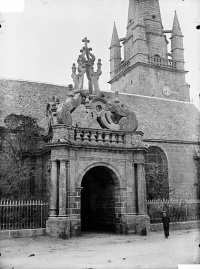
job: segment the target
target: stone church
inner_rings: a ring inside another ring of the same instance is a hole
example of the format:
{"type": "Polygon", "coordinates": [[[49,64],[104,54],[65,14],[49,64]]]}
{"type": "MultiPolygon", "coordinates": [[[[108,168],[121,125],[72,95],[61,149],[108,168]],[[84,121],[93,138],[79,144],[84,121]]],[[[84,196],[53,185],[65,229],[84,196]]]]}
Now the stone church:
{"type": "Polygon", "coordinates": [[[49,234],[65,238],[76,235],[80,235],[82,230],[91,230],[95,229],[106,230],[127,234],[134,233],[147,234],[149,230],[149,218],[147,214],[147,198],[152,199],[158,198],[156,191],[147,189],[147,174],[164,174],[162,185],[165,189],[164,198],[172,197],[193,200],[199,198],[197,190],[194,184],[197,180],[196,163],[195,159],[199,153],[199,111],[190,101],[189,86],[185,80],[183,36],[176,12],[172,29],[164,30],[158,0],[129,0],[129,5],[126,37],[119,38],[116,25],[114,24],[110,47],[110,78],[111,92],[101,92],[97,84],[101,74],[101,61],[97,61],[97,71],[94,71],[95,57],[88,46],[87,38],[83,39],[84,45],[77,61],[78,65],[73,64],[72,71],[72,77],[74,84],[67,87],[32,82],[1,79],[0,84],[2,95],[0,102],[0,126],[8,114],[13,113],[27,115],[37,118],[40,125],[46,128],[45,147],[37,156],[36,167],[38,162],[44,162],[42,178],[37,178],[35,186],[40,186],[40,181],[45,181],[44,185],[50,201],[50,216],[47,222],[47,230],[49,234]],[[88,80],[88,89],[83,89],[83,81],[85,75],[88,80]],[[172,35],[169,42],[166,34],[172,35]],[[167,51],[170,42],[171,52],[167,51]],[[150,166],[150,172],[145,168],[150,166]]]}

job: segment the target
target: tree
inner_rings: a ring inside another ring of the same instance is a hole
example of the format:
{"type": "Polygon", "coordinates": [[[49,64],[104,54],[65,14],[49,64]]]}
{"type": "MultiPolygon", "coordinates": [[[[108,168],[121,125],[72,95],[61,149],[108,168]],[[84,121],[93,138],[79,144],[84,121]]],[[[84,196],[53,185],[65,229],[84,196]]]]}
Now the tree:
{"type": "Polygon", "coordinates": [[[31,187],[31,180],[37,173],[41,172],[39,167],[35,169],[36,152],[37,152],[39,143],[41,143],[42,139],[43,129],[37,125],[37,120],[28,116],[11,114],[4,119],[5,127],[0,127],[1,154],[0,155],[1,166],[0,175],[0,193],[3,197],[7,197],[30,198],[31,192],[30,185],[31,187]]]}

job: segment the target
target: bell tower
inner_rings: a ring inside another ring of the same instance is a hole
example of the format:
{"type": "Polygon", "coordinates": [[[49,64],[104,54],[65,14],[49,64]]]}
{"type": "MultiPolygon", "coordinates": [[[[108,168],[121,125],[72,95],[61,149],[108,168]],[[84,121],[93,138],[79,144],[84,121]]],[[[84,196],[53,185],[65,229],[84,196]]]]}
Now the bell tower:
{"type": "Polygon", "coordinates": [[[189,86],[185,80],[185,75],[187,72],[184,68],[184,60],[183,37],[182,33],[176,12],[175,13],[172,30],[164,30],[160,11],[159,0],[129,0],[128,16],[126,32],[126,36],[119,39],[115,24],[110,49],[111,75],[111,79],[109,82],[111,85],[111,90],[126,93],[161,98],[183,101],[190,101],[189,90],[189,86]],[[121,60],[121,46],[124,50],[124,59],[121,60]],[[170,40],[171,46],[171,52],[168,52],[168,46],[170,40]],[[166,34],[171,34],[171,39],[168,41],[166,34]]]}

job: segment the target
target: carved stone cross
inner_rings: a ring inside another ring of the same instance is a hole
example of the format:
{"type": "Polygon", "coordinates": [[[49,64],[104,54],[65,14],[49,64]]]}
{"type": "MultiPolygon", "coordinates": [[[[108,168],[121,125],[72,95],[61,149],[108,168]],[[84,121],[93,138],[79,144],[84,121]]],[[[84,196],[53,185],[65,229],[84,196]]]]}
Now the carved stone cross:
{"type": "Polygon", "coordinates": [[[84,46],[85,50],[87,48],[87,44],[91,41],[86,38],[88,37],[86,37],[81,41],[84,42],[84,46]]]}

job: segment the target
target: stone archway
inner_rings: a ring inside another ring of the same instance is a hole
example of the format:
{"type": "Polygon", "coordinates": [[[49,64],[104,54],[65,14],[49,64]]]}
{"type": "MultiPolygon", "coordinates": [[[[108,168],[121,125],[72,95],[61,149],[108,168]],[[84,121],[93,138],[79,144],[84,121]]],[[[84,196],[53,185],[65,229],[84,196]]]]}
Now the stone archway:
{"type": "Polygon", "coordinates": [[[116,175],[110,168],[103,166],[96,166],[89,169],[85,174],[82,179],[81,185],[82,189],[81,194],[81,231],[103,231],[116,232],[116,209],[119,204],[117,204],[118,200],[116,196],[117,194],[116,190],[119,185],[116,175]]]}

